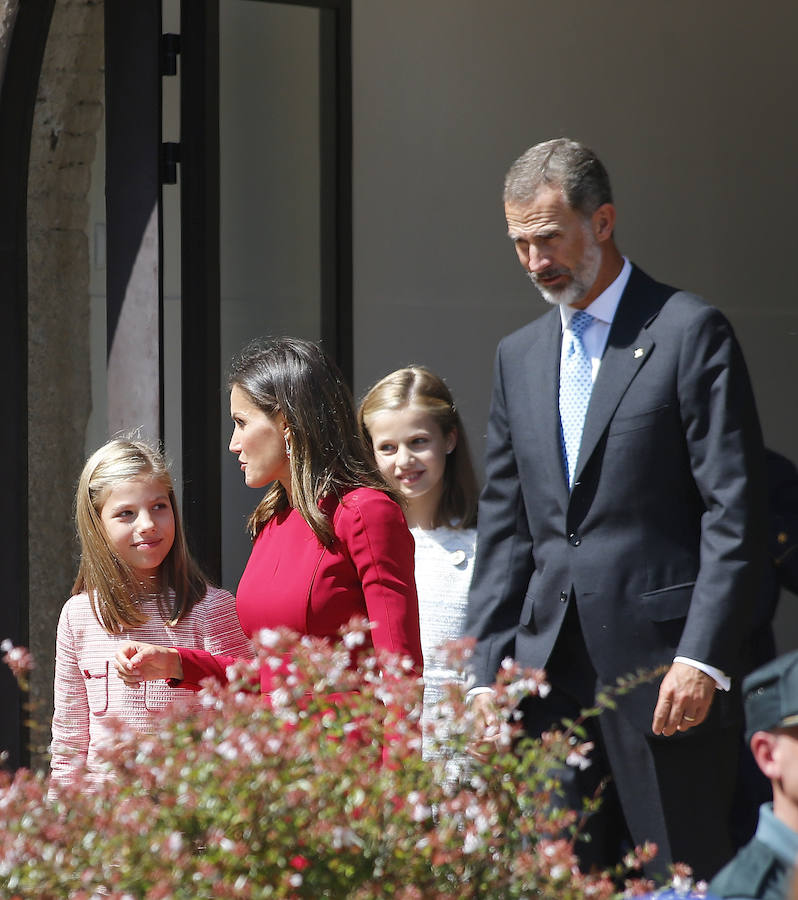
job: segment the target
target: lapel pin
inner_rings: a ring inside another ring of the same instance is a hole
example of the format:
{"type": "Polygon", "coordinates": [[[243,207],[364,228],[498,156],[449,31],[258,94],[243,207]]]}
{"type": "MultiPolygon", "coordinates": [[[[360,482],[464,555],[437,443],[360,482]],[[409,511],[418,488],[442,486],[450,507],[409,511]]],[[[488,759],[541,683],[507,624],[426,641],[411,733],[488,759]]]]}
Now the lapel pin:
{"type": "Polygon", "coordinates": [[[638,359],[644,355],[645,351],[643,348],[639,347],[634,350],[634,359],[638,359]]]}

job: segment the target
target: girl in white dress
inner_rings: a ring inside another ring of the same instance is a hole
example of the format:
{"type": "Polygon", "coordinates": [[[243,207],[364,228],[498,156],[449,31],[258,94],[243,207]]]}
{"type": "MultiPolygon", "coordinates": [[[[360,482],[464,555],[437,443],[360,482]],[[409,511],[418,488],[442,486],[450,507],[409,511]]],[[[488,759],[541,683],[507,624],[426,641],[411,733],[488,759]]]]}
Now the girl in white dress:
{"type": "Polygon", "coordinates": [[[424,661],[424,758],[436,756],[430,725],[434,718],[434,707],[444,695],[443,684],[462,677],[448,665],[439,648],[448,641],[462,637],[468,593],[473,570],[478,489],[464,428],[450,392],[443,380],[422,366],[410,366],[388,374],[370,389],[362,401],[359,412],[359,425],[366,443],[372,448],[378,469],[403,495],[407,520],[415,541],[415,573],[418,592],[421,639],[424,661]]]}
{"type": "Polygon", "coordinates": [[[186,646],[251,658],[252,648],[240,626],[233,597],[226,591],[209,585],[187,550],[170,475],[162,455],[139,440],[113,439],[89,458],[80,477],[75,500],[77,530],[81,545],[81,559],[73,594],[63,607],[57,629],[52,754],[51,761],[52,787],[72,782],[80,769],[91,784],[107,780],[110,774],[98,757],[98,747],[117,740],[118,720],[138,732],[155,732],[162,709],[179,698],[190,705],[199,703],[195,692],[170,686],[164,681],[143,683],[137,688],[127,687],[115,674],[111,663],[120,644],[133,637],[153,643],[186,646]]]}

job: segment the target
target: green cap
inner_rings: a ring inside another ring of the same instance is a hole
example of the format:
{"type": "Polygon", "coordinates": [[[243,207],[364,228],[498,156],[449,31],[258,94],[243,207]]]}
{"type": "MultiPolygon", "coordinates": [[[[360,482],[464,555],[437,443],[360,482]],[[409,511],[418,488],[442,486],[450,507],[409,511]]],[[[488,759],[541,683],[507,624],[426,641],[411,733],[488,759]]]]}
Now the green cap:
{"type": "Polygon", "coordinates": [[[745,708],[746,726],[746,739],[750,740],[751,735],[757,731],[769,731],[780,727],[798,725],[798,649],[778,657],[755,670],[744,679],[742,687],[745,708]]]}

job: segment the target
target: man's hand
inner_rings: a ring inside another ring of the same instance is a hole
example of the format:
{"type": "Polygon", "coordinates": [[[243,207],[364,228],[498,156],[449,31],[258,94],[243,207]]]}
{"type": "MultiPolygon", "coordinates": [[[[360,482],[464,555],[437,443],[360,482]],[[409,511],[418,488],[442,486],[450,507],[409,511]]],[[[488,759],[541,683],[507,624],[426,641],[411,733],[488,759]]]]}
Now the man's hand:
{"type": "Polygon", "coordinates": [[[477,693],[470,701],[471,708],[474,718],[474,738],[468,747],[469,754],[480,761],[486,761],[495,749],[500,736],[499,719],[493,700],[493,690],[477,693]]]}
{"type": "Polygon", "coordinates": [[[137,687],[141,681],[176,678],[181,680],[183,675],[181,660],[177,650],[141,642],[125,642],[115,656],[114,665],[119,677],[130,687],[137,687]]]}
{"type": "Polygon", "coordinates": [[[666,674],[661,684],[652,722],[652,729],[655,734],[669,736],[679,731],[685,731],[700,724],[707,717],[714,695],[716,684],[713,678],[695,667],[681,662],[674,662],[666,674]]]}

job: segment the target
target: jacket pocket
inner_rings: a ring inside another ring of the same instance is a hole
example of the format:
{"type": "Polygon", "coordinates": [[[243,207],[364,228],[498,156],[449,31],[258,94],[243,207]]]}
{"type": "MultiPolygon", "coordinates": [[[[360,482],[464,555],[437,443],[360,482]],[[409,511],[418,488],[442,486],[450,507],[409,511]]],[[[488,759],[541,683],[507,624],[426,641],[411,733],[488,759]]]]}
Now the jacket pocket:
{"type": "Polygon", "coordinates": [[[617,435],[650,427],[655,424],[658,420],[666,411],[670,409],[670,404],[663,404],[663,405],[631,415],[616,415],[609,426],[608,436],[617,435]]]}
{"type": "Polygon", "coordinates": [[[96,663],[90,668],[83,669],[83,673],[90,712],[94,715],[102,715],[108,710],[108,689],[109,663],[107,659],[104,663],[96,663]]]}
{"type": "Polygon", "coordinates": [[[144,693],[143,697],[144,701],[144,705],[147,710],[152,712],[163,711],[169,704],[170,700],[174,698],[174,690],[163,680],[147,681],[143,682],[144,693]]]}
{"type": "Polygon", "coordinates": [[[644,593],[640,595],[644,610],[650,620],[656,622],[662,622],[686,617],[688,612],[694,588],[696,582],[692,581],[644,593]]]}

